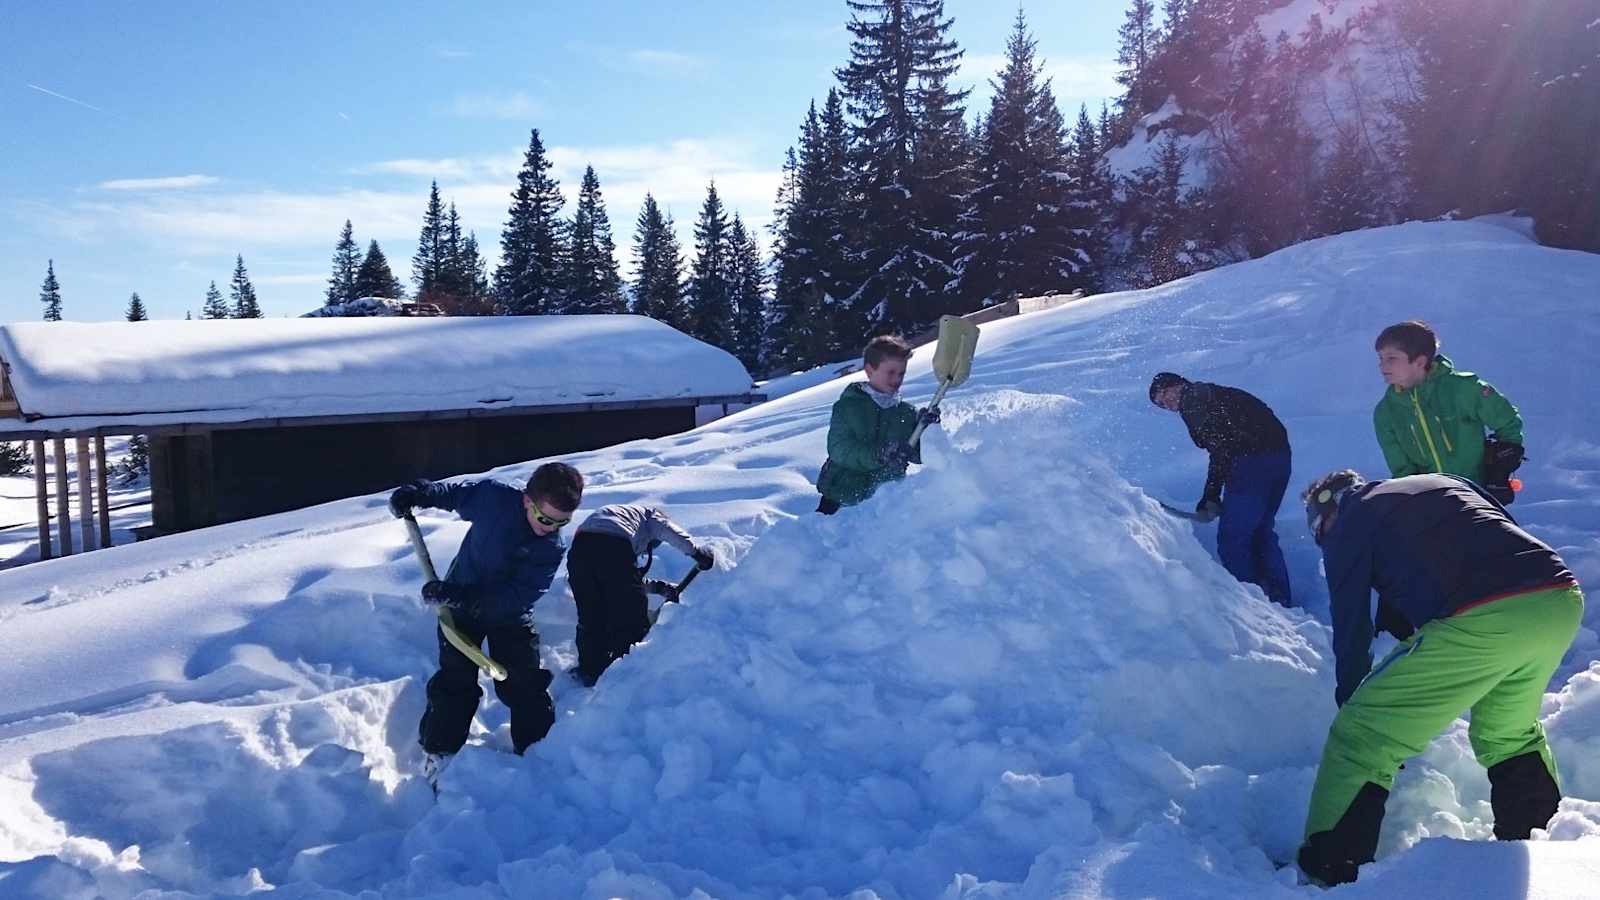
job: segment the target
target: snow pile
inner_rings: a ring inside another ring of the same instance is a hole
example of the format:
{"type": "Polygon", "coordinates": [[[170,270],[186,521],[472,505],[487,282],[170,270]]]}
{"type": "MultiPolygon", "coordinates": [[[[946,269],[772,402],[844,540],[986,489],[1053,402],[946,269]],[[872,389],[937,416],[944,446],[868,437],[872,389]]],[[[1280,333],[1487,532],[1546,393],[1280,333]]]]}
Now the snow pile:
{"type": "Polygon", "coordinates": [[[1078,452],[1065,399],[999,391],[958,407],[951,447],[938,465],[857,510],[778,524],[729,572],[698,581],[687,600],[519,765],[492,751],[470,751],[446,773],[441,807],[412,833],[413,871],[435,866],[467,881],[496,881],[508,895],[590,896],[618,889],[604,872],[625,860],[635,895],[773,896],[789,892],[836,896],[867,888],[883,896],[935,896],[966,872],[981,880],[1020,881],[1047,848],[1086,847],[1166,816],[1229,847],[1217,878],[1272,871],[1262,846],[1284,860],[1295,842],[1322,728],[1332,716],[1330,685],[1317,672],[1322,631],[1249,595],[1214,566],[1182,527],[1102,465],[1067,471],[1054,462],[1061,451],[1078,452]]]}
{"type": "MultiPolygon", "coordinates": [[[[1383,472],[1369,417],[1382,389],[1370,343],[1381,327],[1416,315],[1434,322],[1456,362],[1485,374],[1523,409],[1530,446],[1517,518],[1559,549],[1583,581],[1600,585],[1600,406],[1583,365],[1599,337],[1590,315],[1600,257],[1538,248],[1510,221],[1410,225],[1328,238],[1144,292],[1110,295],[985,325],[972,378],[948,398],[944,429],[929,433],[928,465],[832,519],[811,514],[830,407],[843,381],[807,388],[687,434],[565,457],[589,476],[584,512],[609,502],[659,503],[725,558],[593,692],[557,677],[558,725],[525,758],[512,757],[504,707],[489,701],[436,799],[417,777],[415,730],[435,646],[410,549],[379,494],[0,573],[0,895],[45,898],[228,896],[267,890],[286,898],[528,897],[994,897],[1303,896],[1279,863],[1297,844],[1323,733],[1334,710],[1319,559],[1292,500],[1278,523],[1302,610],[1279,610],[1213,562],[1213,529],[1164,517],[1150,498],[1192,503],[1205,469],[1177,418],[1150,406],[1144,390],[1157,369],[1249,388],[1281,413],[1295,448],[1295,485],[1336,466],[1383,472]]],[[[1568,795],[1545,840],[1493,844],[1487,782],[1458,722],[1399,775],[1375,864],[1348,896],[1587,896],[1600,864],[1600,607],[1595,602],[1542,710],[1568,795]]],[[[561,577],[535,610],[547,668],[571,665],[572,600],[561,577]]],[[[434,511],[421,517],[438,566],[446,566],[467,525],[434,511]]],[[[906,399],[925,403],[935,386],[924,351],[911,362],[906,399]]],[[[654,575],[681,576],[689,562],[663,552],[654,575]]],[[[519,484],[534,462],[494,473],[519,484]]]]}
{"type": "Polygon", "coordinates": [[[183,421],[224,422],[267,417],[469,409],[737,395],[748,392],[751,378],[733,356],[646,317],[627,315],[460,318],[337,318],[116,323],[17,323],[0,326],[0,350],[25,417],[133,416],[142,422],[174,417],[183,421]]]}

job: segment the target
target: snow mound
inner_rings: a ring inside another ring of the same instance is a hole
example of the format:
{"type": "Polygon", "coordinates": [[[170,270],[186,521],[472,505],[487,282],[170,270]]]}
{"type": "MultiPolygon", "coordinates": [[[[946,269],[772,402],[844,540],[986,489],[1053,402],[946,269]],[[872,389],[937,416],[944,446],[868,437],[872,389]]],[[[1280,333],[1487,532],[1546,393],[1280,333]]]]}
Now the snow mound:
{"type": "Polygon", "coordinates": [[[775,525],[732,572],[699,580],[684,602],[518,765],[500,753],[472,750],[446,773],[441,808],[413,831],[414,868],[458,866],[462,832],[491,844],[466,862],[511,895],[599,896],[623,858],[641,896],[684,896],[697,888],[715,896],[844,895],[859,889],[903,897],[935,896],[965,873],[986,880],[1023,881],[1041,852],[1064,846],[1088,847],[1161,817],[1225,834],[1239,855],[1227,868],[1271,871],[1257,845],[1290,852],[1322,729],[1305,717],[1331,718],[1330,686],[1316,670],[1325,651],[1321,630],[1238,587],[1173,520],[1075,442],[1068,399],[1002,390],[959,405],[947,444],[934,438],[927,470],[834,517],[808,517],[775,525]],[[1056,464],[1063,451],[1089,461],[1073,469],[1056,464]]]}

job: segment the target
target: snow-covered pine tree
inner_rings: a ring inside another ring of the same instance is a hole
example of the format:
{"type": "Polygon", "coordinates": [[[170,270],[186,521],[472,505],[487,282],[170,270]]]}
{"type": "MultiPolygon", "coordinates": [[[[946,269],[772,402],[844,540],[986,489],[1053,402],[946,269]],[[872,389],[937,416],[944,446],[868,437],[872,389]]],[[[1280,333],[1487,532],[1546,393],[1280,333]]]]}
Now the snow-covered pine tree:
{"type": "Polygon", "coordinates": [[[53,258],[47,262],[47,274],[41,285],[40,301],[43,306],[43,321],[60,321],[62,317],[62,299],[58,280],[53,270],[53,258]]]}
{"type": "Polygon", "coordinates": [[[1079,204],[1089,198],[1079,195],[1078,172],[1072,163],[1062,118],[1034,55],[1036,46],[1020,10],[1007,45],[1007,63],[997,77],[975,170],[977,180],[962,219],[961,276],[957,289],[959,312],[1018,297],[1034,296],[1088,286],[1090,211],[1079,204]]]}
{"type": "Polygon", "coordinates": [[[405,299],[406,293],[403,284],[395,277],[381,248],[376,240],[372,240],[356,272],[353,290],[355,297],[377,297],[393,299],[405,299]]]}
{"type": "Polygon", "coordinates": [[[562,259],[564,224],[558,217],[564,201],[557,181],[548,174],[552,166],[548,159],[538,130],[534,129],[508,213],[508,219],[502,233],[501,260],[493,278],[501,313],[512,315],[536,315],[555,311],[562,306],[562,259]]]}
{"type": "Polygon", "coordinates": [[[334,305],[356,299],[360,295],[356,293],[356,275],[361,262],[360,252],[353,236],[353,227],[351,221],[347,219],[342,229],[332,257],[332,269],[326,293],[325,305],[334,305]]]}
{"type": "Polygon", "coordinates": [[[732,285],[732,296],[735,313],[735,354],[751,373],[763,372],[762,353],[765,339],[767,270],[755,237],[748,231],[739,215],[735,214],[729,233],[730,274],[732,285]]]}
{"type": "Polygon", "coordinates": [[[598,179],[592,166],[587,166],[582,180],[567,253],[567,312],[576,314],[619,313],[626,310],[615,254],[615,246],[598,179]]]}
{"type": "Polygon", "coordinates": [[[125,313],[126,320],[130,322],[147,321],[148,317],[146,308],[142,300],[137,292],[133,292],[130,297],[129,303],[125,313]]]}
{"type": "Polygon", "coordinates": [[[211,281],[202,308],[201,319],[225,319],[232,317],[232,312],[222,293],[218,288],[215,281],[211,281]]]}
{"type": "Polygon", "coordinates": [[[259,305],[256,294],[240,254],[236,256],[236,266],[230,282],[230,293],[232,301],[231,317],[241,319],[258,319],[263,317],[263,313],[259,305]]]}
{"type": "Polygon", "coordinates": [[[936,319],[945,301],[943,285],[924,281],[925,262],[948,267],[954,258],[920,260],[917,255],[932,230],[924,231],[923,213],[941,207],[945,198],[914,196],[919,186],[931,188],[946,182],[934,165],[944,148],[924,156],[927,165],[913,172],[918,136],[941,135],[958,117],[962,94],[944,87],[958,68],[961,52],[948,34],[953,21],[945,16],[942,0],[848,0],[851,18],[847,25],[852,37],[849,62],[837,71],[847,109],[853,118],[852,167],[857,177],[852,193],[858,213],[851,224],[852,269],[861,275],[848,300],[852,321],[841,330],[854,333],[858,347],[865,331],[913,331],[936,319]]]}
{"type": "Polygon", "coordinates": [[[681,249],[670,217],[664,216],[653,196],[647,193],[636,224],[634,250],[633,313],[653,318],[684,332],[690,332],[690,315],[683,293],[683,269],[681,249]]]}
{"type": "Polygon", "coordinates": [[[729,221],[713,181],[708,186],[707,195],[695,228],[696,254],[691,266],[689,297],[691,334],[702,341],[732,352],[738,349],[734,325],[733,290],[729,241],[729,221]]]}

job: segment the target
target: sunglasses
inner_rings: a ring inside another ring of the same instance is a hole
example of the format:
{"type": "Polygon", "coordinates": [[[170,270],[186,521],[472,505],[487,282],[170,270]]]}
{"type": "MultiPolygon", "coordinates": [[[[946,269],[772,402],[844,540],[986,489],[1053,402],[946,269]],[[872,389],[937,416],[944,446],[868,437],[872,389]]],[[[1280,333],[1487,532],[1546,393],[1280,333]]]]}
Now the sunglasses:
{"type": "Polygon", "coordinates": [[[557,519],[546,515],[539,507],[537,503],[529,502],[526,507],[530,515],[540,524],[547,527],[560,528],[570,523],[571,517],[557,519]]]}

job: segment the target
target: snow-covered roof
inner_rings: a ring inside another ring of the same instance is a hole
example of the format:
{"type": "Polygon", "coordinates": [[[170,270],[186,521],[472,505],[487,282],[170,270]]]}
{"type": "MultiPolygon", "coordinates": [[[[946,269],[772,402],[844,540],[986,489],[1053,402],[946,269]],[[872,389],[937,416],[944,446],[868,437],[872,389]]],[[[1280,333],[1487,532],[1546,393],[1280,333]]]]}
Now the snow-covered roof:
{"type": "Polygon", "coordinates": [[[543,407],[584,408],[616,404],[678,402],[746,395],[752,386],[748,373],[733,356],[649,318],[627,315],[586,316],[165,321],[100,323],[43,322],[0,325],[0,354],[20,410],[20,418],[0,419],[0,433],[105,429],[129,425],[223,424],[272,419],[417,413],[462,413],[543,407]]]}

